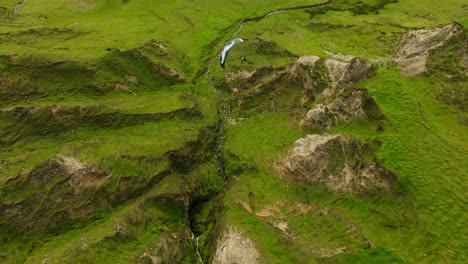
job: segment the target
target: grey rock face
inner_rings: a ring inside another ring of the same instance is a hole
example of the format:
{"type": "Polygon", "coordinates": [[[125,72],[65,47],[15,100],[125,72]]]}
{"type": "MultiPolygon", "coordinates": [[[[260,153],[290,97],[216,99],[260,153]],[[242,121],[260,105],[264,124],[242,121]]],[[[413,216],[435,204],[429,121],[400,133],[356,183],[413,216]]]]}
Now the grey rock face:
{"type": "Polygon", "coordinates": [[[367,90],[355,90],[349,95],[338,95],[334,100],[329,103],[322,103],[317,105],[308,111],[301,122],[301,125],[306,128],[320,130],[329,128],[337,123],[349,123],[356,119],[375,118],[379,118],[383,115],[381,115],[377,105],[372,97],[368,96],[367,90]]]}
{"type": "Polygon", "coordinates": [[[332,190],[349,191],[353,192],[356,191],[378,189],[384,189],[389,190],[395,177],[392,173],[386,170],[375,162],[373,153],[367,145],[363,144],[351,137],[339,135],[309,135],[296,141],[293,148],[285,159],[280,163],[279,168],[284,177],[296,181],[311,183],[315,182],[323,184],[332,190]]]}
{"type": "Polygon", "coordinates": [[[231,226],[226,228],[224,233],[217,242],[216,251],[212,263],[215,264],[238,264],[247,263],[251,264],[260,263],[260,255],[256,248],[254,243],[247,238],[245,238],[241,232],[235,228],[231,226]]]}
{"type": "Polygon", "coordinates": [[[442,46],[452,38],[463,33],[464,29],[458,23],[453,23],[441,28],[416,30],[408,32],[402,41],[400,47],[397,52],[396,62],[402,74],[409,76],[417,75],[426,71],[426,63],[431,51],[442,46]]]}
{"type": "Polygon", "coordinates": [[[331,59],[326,60],[325,64],[326,64],[329,73],[330,79],[332,82],[331,88],[341,87],[357,83],[366,77],[369,73],[372,65],[363,59],[359,58],[355,58],[349,62],[343,62],[331,59]]]}
{"type": "Polygon", "coordinates": [[[309,129],[322,130],[327,129],[338,123],[349,123],[357,119],[372,118],[379,118],[382,116],[374,99],[367,94],[367,90],[363,89],[356,89],[349,92],[350,88],[368,76],[371,70],[372,65],[360,58],[355,58],[348,62],[343,62],[331,59],[326,60],[325,63],[328,73],[330,82],[329,86],[318,95],[318,104],[308,110],[301,121],[301,125],[305,128],[309,129]]]}

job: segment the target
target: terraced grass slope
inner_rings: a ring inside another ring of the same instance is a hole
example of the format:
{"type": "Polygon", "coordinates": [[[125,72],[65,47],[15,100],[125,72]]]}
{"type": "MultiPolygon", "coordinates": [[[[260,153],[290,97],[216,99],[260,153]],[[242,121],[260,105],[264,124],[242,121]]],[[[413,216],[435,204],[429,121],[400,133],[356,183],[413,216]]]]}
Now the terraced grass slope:
{"type": "Polygon", "coordinates": [[[468,6],[462,1],[373,0],[357,1],[351,0],[321,1],[150,1],[122,0],[0,1],[0,263],[427,263],[465,263],[467,252],[466,208],[467,128],[467,48],[468,6]],[[246,40],[232,51],[224,72],[214,58],[225,42],[234,36],[246,40]],[[406,57],[420,73],[410,77],[400,67],[406,57]],[[378,180],[384,174],[384,184],[378,180]]]}

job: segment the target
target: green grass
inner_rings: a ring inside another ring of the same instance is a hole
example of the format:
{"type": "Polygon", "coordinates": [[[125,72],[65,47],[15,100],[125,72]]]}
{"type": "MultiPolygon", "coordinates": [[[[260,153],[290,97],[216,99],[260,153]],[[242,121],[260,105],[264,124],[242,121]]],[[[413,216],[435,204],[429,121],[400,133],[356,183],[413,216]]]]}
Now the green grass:
{"type": "MultiPolygon", "coordinates": [[[[225,73],[214,60],[212,70],[215,85],[226,92],[226,98],[234,102],[232,117],[237,123],[227,123],[224,153],[227,174],[231,182],[223,191],[223,223],[236,226],[255,242],[265,260],[270,263],[338,263],[465,262],[467,236],[465,206],[467,198],[464,191],[468,167],[466,121],[463,99],[454,107],[444,94],[455,90],[463,97],[466,80],[461,71],[446,71],[446,67],[457,68],[455,52],[463,41],[435,52],[427,74],[411,78],[400,75],[391,62],[399,38],[409,29],[442,26],[454,20],[468,28],[467,5],[461,0],[437,1],[400,0],[396,2],[375,0],[358,1],[338,0],[330,6],[272,15],[258,22],[247,22],[237,36],[246,39],[230,55],[228,70],[253,70],[260,67],[283,67],[302,55],[316,55],[327,58],[337,54],[360,56],[380,65],[380,69],[370,78],[358,85],[368,89],[385,116],[383,133],[375,131],[373,122],[362,121],[347,125],[337,125],[329,132],[352,135],[364,141],[376,139],[383,143],[377,154],[378,162],[397,175],[402,192],[395,194],[365,194],[355,195],[331,192],[318,185],[298,185],[281,179],[272,164],[284,157],[296,139],[314,131],[303,131],[296,122],[297,114],[290,111],[301,94],[297,87],[288,87],[274,98],[264,94],[249,94],[247,109],[236,107],[236,95],[230,93],[225,81],[225,73]],[[254,214],[267,206],[277,204],[283,216],[260,217],[254,214]],[[320,259],[320,249],[332,250],[345,246],[347,253],[320,259]],[[273,225],[285,220],[290,227],[288,236],[273,225]],[[310,204],[310,210],[304,213],[290,211],[298,204],[310,204]],[[447,72],[460,75],[456,81],[444,79],[447,72]],[[248,213],[239,202],[249,203],[254,213],[248,213]],[[247,56],[247,62],[241,62],[241,56],[247,56]],[[368,250],[367,239],[373,245],[368,250]]],[[[56,104],[64,109],[87,108],[99,114],[139,115],[165,113],[186,108],[198,107],[202,115],[107,127],[102,124],[84,124],[79,119],[64,131],[46,130],[50,124],[47,118],[39,117],[37,122],[25,120],[11,134],[26,135],[0,149],[0,186],[21,171],[28,172],[38,164],[59,154],[72,156],[92,166],[110,173],[108,189],[115,191],[121,178],[131,181],[137,196],[94,213],[94,217],[43,236],[19,237],[0,243],[0,261],[38,263],[47,255],[53,263],[78,261],[100,263],[129,261],[162,234],[188,226],[189,217],[176,210],[147,202],[159,195],[180,195],[186,187],[193,193],[191,198],[203,201],[221,191],[223,184],[208,154],[204,163],[184,175],[172,174],[153,186],[140,186],[171,165],[167,157],[154,163],[166,153],[183,149],[200,138],[200,129],[217,124],[218,97],[204,78],[191,80],[206,67],[207,59],[218,51],[243,18],[261,15],[272,9],[319,2],[318,0],[270,1],[251,0],[217,1],[96,0],[96,8],[86,11],[72,10],[71,1],[34,0],[25,3],[19,15],[0,16],[0,81],[1,111],[8,111],[18,106],[35,106],[43,110],[56,104]],[[178,81],[155,70],[154,63],[185,73],[185,81],[178,81]],[[115,239],[115,226],[129,222],[132,239],[115,239]],[[126,80],[126,74],[138,77],[135,83],[126,80]],[[116,89],[116,83],[128,85],[127,89],[116,89]]],[[[17,201],[30,194],[27,189],[1,195],[2,203],[17,201]]],[[[6,131],[16,120],[11,114],[1,112],[0,131],[6,131]]],[[[17,1],[8,0],[0,4],[12,11],[17,1]]],[[[190,217],[203,219],[208,208],[201,212],[190,217]]],[[[197,227],[199,232],[212,230],[213,223],[208,227],[197,227]]]]}
{"type": "MultiPolygon", "coordinates": [[[[398,37],[409,29],[418,28],[434,27],[447,24],[454,20],[467,27],[468,25],[466,8],[461,1],[454,0],[441,3],[437,1],[416,1],[402,0],[395,4],[388,4],[377,13],[370,13],[366,15],[356,15],[351,11],[345,11],[357,5],[350,1],[338,1],[329,7],[331,11],[316,14],[310,19],[310,14],[303,11],[296,11],[269,17],[251,27],[247,26],[238,36],[248,39],[259,37],[267,41],[271,41],[295,54],[304,55],[330,56],[326,51],[337,54],[358,56],[373,60],[384,60],[393,55],[398,37]],[[433,10],[436,5],[438,10],[433,10]],[[338,38],[335,36],[347,36],[338,38]]],[[[376,1],[362,1],[371,4],[376,1]]],[[[252,58],[252,62],[257,59],[252,58]]]]}
{"type": "MultiPolygon", "coordinates": [[[[232,175],[241,175],[228,193],[226,214],[227,220],[247,230],[251,238],[258,242],[262,252],[275,263],[294,263],[298,261],[290,251],[291,242],[278,240],[278,231],[265,224],[263,219],[250,215],[239,205],[239,201],[249,201],[249,193],[254,193],[256,210],[270,203],[286,200],[289,205],[296,201],[311,203],[316,213],[321,208],[329,208],[357,225],[377,249],[356,254],[339,256],[331,262],[342,262],[348,257],[358,262],[362,261],[376,263],[384,259],[409,262],[431,260],[438,261],[463,260],[465,235],[463,207],[466,200],[463,189],[463,180],[466,176],[467,157],[465,144],[467,135],[457,118],[457,109],[437,101],[438,86],[430,83],[425,77],[411,78],[403,77],[392,68],[378,71],[376,76],[361,84],[368,89],[387,118],[384,133],[373,131],[371,124],[361,123],[332,128],[333,132],[353,135],[363,139],[379,139],[384,143],[378,154],[381,163],[396,174],[408,193],[402,196],[392,197],[363,198],[330,194],[319,191],[314,186],[305,189],[283,181],[271,170],[272,163],[287,150],[302,132],[289,123],[288,118],[278,119],[278,114],[252,117],[228,128],[226,149],[229,169],[232,165],[232,175]],[[254,169],[244,172],[237,167],[254,169]],[[286,255],[293,259],[284,259],[286,255]]],[[[338,229],[328,230],[318,222],[313,222],[317,215],[304,217],[286,217],[285,219],[298,234],[313,234],[316,227],[324,240],[318,244],[323,247],[330,238],[329,234],[340,234],[338,229]]],[[[313,245],[320,237],[304,238],[307,246],[313,245]]],[[[332,218],[330,224],[339,229],[340,221],[332,218]]],[[[299,251],[302,247],[293,243],[295,249],[299,251]]]]}
{"type": "Polygon", "coordinates": [[[418,210],[427,223],[427,228],[434,237],[433,243],[446,246],[433,253],[433,257],[447,260],[452,257],[458,256],[462,257],[463,251],[456,250],[463,248],[466,233],[459,221],[464,218],[463,209],[466,198],[463,189],[463,180],[467,175],[464,169],[468,164],[468,160],[466,144],[467,136],[466,129],[459,123],[454,114],[456,110],[437,101],[435,94],[438,85],[431,86],[427,80],[403,78],[394,72],[390,71],[383,73],[374,80],[370,80],[368,86],[375,96],[378,103],[393,122],[392,126],[383,137],[384,147],[379,157],[386,166],[395,171],[399,172],[401,179],[409,181],[415,187],[414,191],[419,203],[418,210]]]}
{"type": "Polygon", "coordinates": [[[213,166],[201,165],[188,175],[172,174],[167,176],[138,198],[130,199],[121,205],[114,208],[109,208],[90,221],[73,226],[56,235],[47,234],[42,237],[36,236],[30,237],[22,250],[18,243],[25,242],[20,237],[13,239],[7,249],[12,251],[12,262],[36,263],[46,258],[52,263],[73,263],[77,261],[84,263],[106,263],[110,260],[118,262],[129,261],[134,257],[138,257],[139,252],[147,251],[148,246],[161,235],[167,232],[169,233],[178,228],[185,228],[188,220],[186,212],[176,205],[182,201],[185,195],[193,195],[198,196],[211,195],[217,192],[222,185],[222,179],[217,175],[213,166]],[[173,201],[170,206],[156,202],[159,197],[172,197],[173,201]],[[32,254],[24,255],[24,247],[33,250],[32,254]],[[121,233],[116,229],[117,225],[121,227],[121,233]]]}
{"type": "Polygon", "coordinates": [[[234,155],[233,160],[238,160],[248,163],[244,164],[238,164],[242,167],[256,167],[260,169],[265,169],[265,165],[270,168],[270,163],[280,156],[276,153],[285,154],[286,146],[292,145],[292,143],[303,135],[302,129],[293,124],[286,115],[278,114],[271,114],[265,113],[264,115],[260,115],[238,120],[236,125],[228,125],[226,137],[227,140],[225,148],[226,156],[234,155]]]}
{"type": "MultiPolygon", "coordinates": [[[[208,46],[212,40],[219,36],[219,32],[230,26],[235,21],[240,18],[260,15],[274,8],[310,3],[312,1],[300,0],[291,1],[287,3],[277,0],[266,3],[259,1],[242,1],[221,3],[217,1],[193,1],[189,2],[180,0],[169,2],[164,2],[149,0],[123,2],[119,0],[97,0],[95,9],[85,12],[73,12],[68,5],[69,1],[55,2],[42,0],[26,3],[19,16],[14,19],[12,23],[18,25],[33,25],[26,28],[39,28],[44,27],[67,28],[84,35],[77,38],[67,38],[52,42],[47,36],[33,39],[25,45],[19,45],[9,42],[2,44],[0,50],[4,50],[10,53],[40,53],[60,55],[78,59],[91,59],[103,56],[108,48],[129,49],[142,44],[151,39],[169,39],[174,41],[177,47],[186,52],[194,66],[200,66],[200,52],[208,46]]],[[[25,27],[14,27],[7,24],[0,27],[0,32],[24,30],[25,27]]]]}
{"type": "MultiPolygon", "coordinates": [[[[196,140],[200,126],[182,121],[177,122],[171,121],[166,121],[159,123],[151,123],[134,127],[118,129],[114,130],[104,129],[99,130],[92,128],[74,131],[64,135],[50,139],[42,139],[32,142],[28,141],[24,143],[10,147],[2,152],[1,158],[10,162],[12,167],[2,173],[2,176],[12,176],[9,174],[15,172],[21,167],[28,169],[28,164],[35,164],[40,160],[44,160],[56,153],[61,153],[65,155],[73,155],[91,165],[100,166],[105,170],[111,169],[112,165],[106,165],[106,160],[119,157],[121,155],[126,155],[132,157],[143,157],[147,156],[156,157],[161,155],[170,150],[176,150],[184,146],[185,142],[196,140]]],[[[116,174],[125,174],[123,171],[116,174]]]]}
{"type": "MultiPolygon", "coordinates": [[[[329,132],[353,135],[362,140],[376,139],[384,143],[377,153],[379,162],[397,175],[404,192],[397,194],[360,195],[356,196],[327,192],[319,186],[300,186],[281,180],[273,168],[274,161],[284,156],[294,141],[306,132],[296,127],[287,113],[254,114],[234,125],[228,126],[226,144],[227,169],[231,176],[237,176],[225,198],[225,222],[239,227],[256,242],[262,254],[271,263],[309,263],[319,262],[342,263],[463,262],[466,255],[466,235],[464,207],[467,198],[463,189],[468,164],[466,127],[462,121],[464,114],[460,112],[461,97],[458,105],[447,105],[440,99],[441,93],[462,87],[467,81],[462,77],[452,84],[433,74],[444,74],[450,49],[439,50],[438,60],[432,62],[430,74],[411,78],[402,76],[390,63],[399,37],[409,29],[440,26],[455,20],[466,26],[466,9],[459,0],[444,3],[435,11],[432,3],[413,1],[402,1],[366,15],[355,15],[343,1],[337,1],[334,10],[312,15],[301,11],[272,16],[258,23],[246,26],[238,35],[249,40],[258,36],[296,54],[331,56],[326,52],[356,55],[382,64],[375,75],[359,85],[369,90],[386,118],[383,132],[376,132],[372,122],[363,121],[347,125],[337,125],[329,132]],[[255,214],[266,205],[284,202],[291,207],[296,201],[312,205],[313,211],[303,216],[287,215],[287,208],[282,219],[259,217],[249,213],[240,205],[240,201],[249,203],[254,196],[252,205],[255,214]],[[341,237],[349,223],[357,226],[372,244],[372,250],[357,246],[348,253],[325,259],[317,259],[313,246],[337,248],[341,242],[348,241],[347,246],[358,245],[359,237],[341,237]],[[271,225],[278,221],[289,222],[291,234],[301,237],[292,241],[271,225]],[[316,213],[326,207],[334,216],[320,220],[316,213]]],[[[233,68],[237,70],[256,66],[240,64],[235,60],[233,68]]],[[[261,55],[252,53],[247,57],[254,61],[260,57],[259,67],[263,64],[261,55]]],[[[460,58],[455,55],[450,61],[460,58]]],[[[463,96],[463,91],[456,91],[463,96]]]]}
{"type": "Polygon", "coordinates": [[[177,193],[178,189],[181,184],[181,179],[176,175],[172,175],[167,177],[157,186],[151,190],[145,195],[120,207],[115,209],[103,218],[93,222],[80,229],[72,230],[54,238],[35,251],[35,254],[28,256],[26,263],[32,263],[42,260],[45,256],[53,263],[57,263],[63,261],[69,263],[73,262],[75,258],[82,259],[82,261],[96,261],[99,263],[105,263],[114,257],[116,261],[133,257],[135,252],[143,248],[145,244],[149,243],[159,234],[170,229],[171,225],[178,224],[180,218],[156,207],[141,205],[147,200],[162,194],[171,193],[177,193]],[[115,227],[119,225],[123,226],[129,232],[135,232],[135,238],[126,239],[124,238],[114,240],[116,231],[115,227]],[[118,254],[108,254],[109,250],[105,247],[111,247],[116,246],[120,249],[118,254]],[[90,247],[83,247],[84,243],[90,247]]]}

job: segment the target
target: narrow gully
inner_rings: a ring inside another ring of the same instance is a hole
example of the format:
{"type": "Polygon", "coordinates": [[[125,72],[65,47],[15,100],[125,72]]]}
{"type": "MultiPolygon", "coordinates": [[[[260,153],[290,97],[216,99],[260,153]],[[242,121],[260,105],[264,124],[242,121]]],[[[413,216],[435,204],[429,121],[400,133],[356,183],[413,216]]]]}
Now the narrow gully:
{"type": "MultiPolygon", "coordinates": [[[[214,161],[219,175],[226,181],[225,168],[225,161],[223,153],[223,150],[225,142],[225,134],[227,121],[229,120],[231,113],[231,103],[226,99],[222,90],[217,88],[214,84],[212,75],[211,74],[212,63],[219,58],[220,50],[209,60],[204,74],[210,87],[217,92],[220,105],[218,110],[219,118],[219,125],[216,137],[216,144],[214,152],[214,161]]],[[[229,37],[229,39],[235,38],[243,29],[246,23],[253,22],[258,22],[268,17],[279,14],[288,13],[286,12],[301,10],[324,6],[332,4],[336,0],[328,0],[323,2],[306,5],[275,9],[268,12],[261,16],[246,18],[242,19],[237,28],[229,37]]],[[[199,260],[202,264],[205,263],[199,251],[199,238],[193,232],[191,222],[189,226],[193,239],[196,239],[196,253],[199,260]]]]}
{"type": "MultiPolygon", "coordinates": [[[[231,106],[230,102],[226,100],[223,91],[215,86],[213,82],[213,78],[211,74],[212,63],[218,59],[220,52],[219,50],[208,62],[205,75],[211,88],[217,92],[220,105],[220,107],[218,111],[220,116],[219,125],[216,142],[216,147],[214,155],[215,163],[219,174],[225,179],[226,177],[224,167],[225,163],[222,151],[225,143],[225,132],[227,121],[229,120],[231,113],[231,106]]],[[[236,30],[230,35],[229,39],[235,38],[243,29],[246,23],[253,22],[259,22],[265,18],[275,15],[294,11],[301,10],[324,6],[332,4],[336,0],[328,0],[322,2],[306,5],[295,6],[291,7],[274,9],[260,16],[246,18],[242,19],[236,30]]]]}

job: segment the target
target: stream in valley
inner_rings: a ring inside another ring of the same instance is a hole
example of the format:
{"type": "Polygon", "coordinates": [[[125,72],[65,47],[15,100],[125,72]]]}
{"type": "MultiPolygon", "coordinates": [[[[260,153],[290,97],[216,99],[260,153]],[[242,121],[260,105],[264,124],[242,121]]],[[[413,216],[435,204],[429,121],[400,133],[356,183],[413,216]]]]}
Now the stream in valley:
{"type": "MultiPolygon", "coordinates": [[[[225,168],[225,161],[223,151],[225,143],[225,138],[226,126],[231,114],[231,102],[227,100],[222,90],[215,85],[211,73],[213,63],[218,61],[221,50],[220,49],[208,62],[204,75],[209,85],[218,95],[219,104],[218,113],[219,117],[218,126],[216,137],[216,144],[214,152],[214,160],[216,168],[220,176],[226,181],[225,168]]],[[[283,8],[275,9],[268,12],[263,15],[259,16],[242,19],[234,32],[230,35],[228,40],[236,38],[238,34],[242,31],[246,23],[253,22],[258,22],[270,16],[280,14],[291,11],[300,10],[323,6],[333,3],[336,0],[329,0],[322,2],[313,4],[283,8]]],[[[199,237],[196,237],[192,232],[193,236],[196,241],[197,255],[202,264],[204,263],[199,251],[199,237]]]]}

